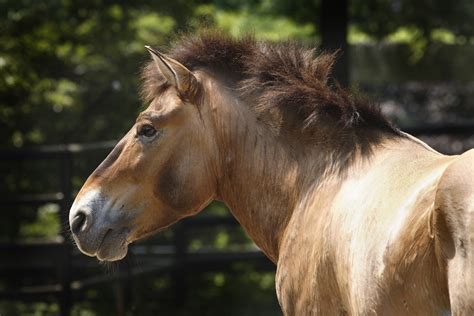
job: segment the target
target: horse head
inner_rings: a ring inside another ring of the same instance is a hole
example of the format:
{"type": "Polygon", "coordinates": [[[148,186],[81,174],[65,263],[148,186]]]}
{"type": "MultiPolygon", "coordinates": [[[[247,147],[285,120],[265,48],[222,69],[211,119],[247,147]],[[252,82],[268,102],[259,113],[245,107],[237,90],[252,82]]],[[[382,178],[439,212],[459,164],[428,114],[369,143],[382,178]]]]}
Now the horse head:
{"type": "Polygon", "coordinates": [[[153,67],[161,82],[147,109],[138,116],[134,125],[119,142],[108,156],[89,177],[81,189],[72,206],[69,216],[70,227],[76,244],[83,253],[108,261],[118,260],[124,257],[131,242],[149,235],[185,217],[195,214],[204,208],[214,197],[216,189],[212,156],[215,149],[209,129],[204,128],[203,119],[196,101],[199,97],[200,83],[197,77],[183,65],[147,46],[154,61],[147,67],[153,67]]]}

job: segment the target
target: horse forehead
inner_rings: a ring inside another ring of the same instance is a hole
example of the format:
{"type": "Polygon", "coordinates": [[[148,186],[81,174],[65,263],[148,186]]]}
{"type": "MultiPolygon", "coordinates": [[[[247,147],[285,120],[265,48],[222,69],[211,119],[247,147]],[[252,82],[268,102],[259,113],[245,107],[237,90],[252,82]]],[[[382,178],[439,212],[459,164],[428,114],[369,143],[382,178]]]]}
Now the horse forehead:
{"type": "Polygon", "coordinates": [[[162,92],[156,96],[149,106],[148,109],[158,110],[165,110],[170,107],[173,107],[181,103],[181,102],[175,90],[171,88],[168,88],[168,89],[162,92]]]}

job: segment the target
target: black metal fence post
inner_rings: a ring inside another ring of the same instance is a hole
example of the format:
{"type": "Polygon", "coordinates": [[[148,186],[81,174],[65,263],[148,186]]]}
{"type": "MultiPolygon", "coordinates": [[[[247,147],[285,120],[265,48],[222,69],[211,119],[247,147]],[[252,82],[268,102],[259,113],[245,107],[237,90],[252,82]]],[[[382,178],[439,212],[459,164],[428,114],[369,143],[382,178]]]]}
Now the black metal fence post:
{"type": "Polygon", "coordinates": [[[175,288],[175,300],[177,305],[181,305],[187,301],[187,276],[186,278],[187,270],[187,253],[188,241],[186,232],[186,228],[182,223],[175,228],[174,232],[175,254],[175,268],[174,272],[175,288]]]}
{"type": "Polygon", "coordinates": [[[62,233],[64,250],[61,255],[61,269],[60,273],[61,281],[61,291],[59,296],[60,316],[69,316],[72,308],[71,277],[71,249],[69,240],[68,217],[69,209],[72,203],[72,181],[73,159],[73,153],[66,149],[60,159],[61,166],[60,170],[61,176],[61,184],[63,197],[61,203],[60,216],[61,224],[63,228],[62,233]]]}
{"type": "Polygon", "coordinates": [[[117,263],[117,269],[115,272],[117,279],[114,286],[115,295],[116,303],[116,316],[125,316],[128,310],[133,310],[132,301],[132,278],[130,258],[133,254],[129,254],[126,258],[122,260],[117,263]]]}
{"type": "Polygon", "coordinates": [[[347,36],[348,34],[348,23],[349,19],[348,12],[349,0],[322,0],[320,17],[321,37],[321,45],[324,50],[332,51],[339,50],[339,54],[333,70],[333,77],[343,86],[347,86],[349,83],[349,48],[347,36]]]}

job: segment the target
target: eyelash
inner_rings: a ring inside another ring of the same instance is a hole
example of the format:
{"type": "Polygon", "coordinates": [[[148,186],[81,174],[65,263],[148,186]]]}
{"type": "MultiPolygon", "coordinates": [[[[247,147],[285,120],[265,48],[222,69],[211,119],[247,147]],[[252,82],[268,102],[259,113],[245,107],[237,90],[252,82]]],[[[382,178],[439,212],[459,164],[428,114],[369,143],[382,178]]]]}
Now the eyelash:
{"type": "Polygon", "coordinates": [[[156,135],[158,132],[155,128],[155,127],[150,124],[144,124],[138,128],[137,135],[137,136],[141,137],[145,137],[150,138],[156,136],[156,135]]]}

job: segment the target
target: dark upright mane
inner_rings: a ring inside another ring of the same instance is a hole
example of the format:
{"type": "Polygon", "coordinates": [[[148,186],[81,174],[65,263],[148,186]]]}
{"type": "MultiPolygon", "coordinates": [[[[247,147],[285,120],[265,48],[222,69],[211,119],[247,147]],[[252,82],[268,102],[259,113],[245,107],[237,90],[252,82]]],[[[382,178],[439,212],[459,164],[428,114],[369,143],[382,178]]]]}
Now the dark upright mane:
{"type": "MultiPolygon", "coordinates": [[[[224,79],[226,84],[237,91],[239,96],[252,106],[260,120],[272,126],[283,129],[299,130],[304,133],[311,133],[329,121],[344,129],[350,129],[366,127],[385,131],[395,134],[399,133],[380,112],[379,108],[372,103],[341,88],[337,84],[331,87],[328,82],[335,59],[335,54],[320,53],[317,57],[315,49],[308,49],[294,42],[272,43],[258,41],[250,36],[239,38],[212,33],[206,33],[182,37],[170,50],[169,55],[183,64],[190,70],[204,70],[224,79]]],[[[144,79],[142,94],[146,100],[152,99],[163,82],[154,66],[149,64],[144,70],[142,75],[144,79]]]]}

